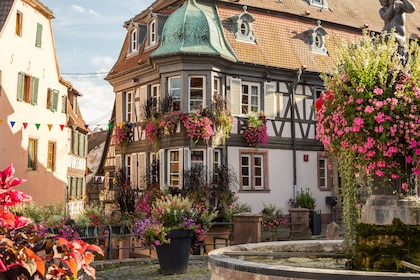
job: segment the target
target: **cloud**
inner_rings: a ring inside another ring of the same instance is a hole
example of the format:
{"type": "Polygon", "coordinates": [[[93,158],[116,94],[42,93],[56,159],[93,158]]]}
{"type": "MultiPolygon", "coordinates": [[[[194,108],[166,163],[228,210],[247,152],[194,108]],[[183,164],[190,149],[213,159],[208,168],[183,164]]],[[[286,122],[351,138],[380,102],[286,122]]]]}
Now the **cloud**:
{"type": "MultiPolygon", "coordinates": [[[[115,62],[115,59],[109,56],[95,56],[92,60],[93,65],[102,69],[106,69],[103,71],[108,71],[111,69],[115,62]]],[[[102,70],[99,72],[103,72],[102,70]]]]}
{"type": "Polygon", "coordinates": [[[84,8],[80,6],[76,5],[71,5],[71,10],[77,12],[77,13],[86,14],[91,14],[96,16],[100,15],[99,14],[95,12],[95,11],[91,9],[87,10],[84,8]]]}
{"type": "Polygon", "coordinates": [[[73,85],[75,89],[79,91],[83,95],[78,100],[82,116],[86,123],[90,125],[98,125],[102,126],[107,125],[111,115],[115,99],[112,86],[100,76],[97,78],[88,78],[84,77],[68,79],[73,85]]]}

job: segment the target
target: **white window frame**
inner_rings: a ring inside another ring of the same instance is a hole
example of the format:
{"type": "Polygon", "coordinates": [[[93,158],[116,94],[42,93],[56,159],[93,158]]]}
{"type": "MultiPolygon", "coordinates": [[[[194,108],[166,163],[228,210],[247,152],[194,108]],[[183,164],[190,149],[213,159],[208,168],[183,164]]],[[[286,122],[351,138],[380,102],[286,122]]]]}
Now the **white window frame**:
{"type": "Polygon", "coordinates": [[[269,191],[268,180],[268,154],[266,151],[262,152],[257,152],[249,150],[239,152],[239,160],[240,180],[240,191],[269,191]],[[248,159],[248,165],[243,165],[243,160],[244,158],[248,159]],[[256,159],[260,159],[260,165],[256,165],[256,159]],[[248,181],[248,183],[244,185],[245,177],[248,181]],[[256,172],[260,169],[260,172],[256,172]]]}
{"type": "Polygon", "coordinates": [[[201,109],[206,107],[206,89],[205,84],[206,86],[206,80],[205,76],[195,75],[191,76],[189,76],[189,96],[188,94],[189,100],[189,110],[187,111],[196,111],[197,109],[201,109]],[[192,85],[193,79],[201,79],[201,87],[194,86],[192,85]],[[200,96],[200,94],[192,95],[192,92],[200,92],[201,90],[201,98],[199,97],[194,97],[196,96],[200,96]],[[197,105],[201,103],[200,107],[197,105]]]}
{"type": "Polygon", "coordinates": [[[180,168],[182,163],[181,158],[181,154],[179,150],[169,150],[168,153],[168,182],[169,186],[174,187],[180,187],[181,179],[180,168]],[[172,155],[178,155],[176,156],[178,157],[173,159],[172,155]]]}
{"type": "Polygon", "coordinates": [[[241,88],[240,106],[241,114],[244,115],[248,114],[250,112],[254,112],[258,113],[261,109],[261,87],[259,83],[255,83],[246,81],[242,81],[241,88]],[[257,89],[257,93],[253,95],[252,91],[253,87],[257,89]],[[256,104],[253,103],[253,97],[254,97],[258,98],[256,104]],[[245,87],[246,88],[248,89],[248,93],[246,95],[244,92],[245,87]],[[244,98],[247,97],[247,101],[246,98],[244,98]]]}
{"type": "Polygon", "coordinates": [[[38,139],[33,138],[29,138],[28,143],[28,159],[27,166],[28,170],[37,170],[37,166],[38,148],[38,139]]]}
{"type": "Polygon", "coordinates": [[[216,95],[220,95],[222,94],[222,90],[221,85],[222,84],[221,77],[213,77],[213,96],[216,95]]]}
{"type": "Polygon", "coordinates": [[[151,85],[150,89],[150,93],[152,101],[152,106],[156,113],[157,112],[160,110],[160,85],[158,84],[153,84],[155,85],[151,85]]]}
{"type": "Polygon", "coordinates": [[[181,109],[181,76],[174,76],[168,78],[168,92],[172,97],[172,101],[174,105],[174,111],[180,111],[181,109]],[[179,82],[179,86],[174,86],[174,81],[175,81],[178,80],[179,82]],[[177,107],[175,106],[178,105],[177,107]]]}
{"type": "Polygon", "coordinates": [[[132,53],[136,52],[138,49],[138,32],[136,28],[133,28],[130,32],[130,45],[129,52],[132,53]]]}
{"type": "Polygon", "coordinates": [[[133,101],[134,94],[130,91],[131,92],[125,92],[125,116],[124,114],[125,120],[126,122],[130,122],[132,121],[133,111],[134,102],[133,101]]]}
{"type": "Polygon", "coordinates": [[[148,23],[148,45],[151,46],[156,45],[157,41],[157,23],[156,19],[151,19],[148,23]]]}
{"type": "Polygon", "coordinates": [[[203,167],[207,166],[206,165],[207,160],[206,155],[206,150],[204,149],[191,149],[190,154],[190,164],[191,168],[195,168],[193,167],[200,165],[203,167]],[[202,153],[202,160],[199,160],[195,158],[192,157],[194,157],[194,153],[195,153],[198,152],[202,153]]]}
{"type": "Polygon", "coordinates": [[[131,182],[132,168],[132,161],[131,163],[132,155],[130,154],[126,154],[125,157],[125,170],[126,182],[131,182]]]}
{"type": "Polygon", "coordinates": [[[318,168],[319,188],[322,189],[327,189],[328,187],[328,162],[326,158],[318,158],[318,168]]]}

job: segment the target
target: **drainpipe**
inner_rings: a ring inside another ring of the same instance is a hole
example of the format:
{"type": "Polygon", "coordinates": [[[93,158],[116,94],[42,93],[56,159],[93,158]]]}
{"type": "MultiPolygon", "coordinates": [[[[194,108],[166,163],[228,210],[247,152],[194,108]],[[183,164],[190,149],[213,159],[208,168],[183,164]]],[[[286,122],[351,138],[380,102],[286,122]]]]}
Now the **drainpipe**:
{"type": "Polygon", "coordinates": [[[297,192],[297,163],[296,150],[297,152],[296,143],[295,119],[295,108],[296,102],[295,97],[297,85],[299,84],[301,80],[301,76],[305,68],[303,65],[301,68],[297,70],[297,79],[291,85],[290,92],[291,90],[291,128],[292,144],[293,166],[293,199],[296,200],[297,192]]]}

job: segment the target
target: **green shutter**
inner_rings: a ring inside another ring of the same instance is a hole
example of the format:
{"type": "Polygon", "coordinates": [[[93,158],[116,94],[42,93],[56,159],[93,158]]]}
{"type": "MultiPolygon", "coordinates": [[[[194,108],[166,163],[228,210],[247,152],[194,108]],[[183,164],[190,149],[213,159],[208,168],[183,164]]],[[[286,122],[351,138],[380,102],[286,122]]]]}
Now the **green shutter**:
{"type": "Polygon", "coordinates": [[[51,106],[52,111],[57,112],[58,105],[59,91],[57,90],[53,90],[52,97],[52,108],[51,106]]]}
{"type": "Polygon", "coordinates": [[[17,100],[19,101],[23,101],[24,97],[24,86],[25,74],[23,72],[19,72],[18,77],[18,81],[17,96],[17,100]]]}
{"type": "Polygon", "coordinates": [[[35,47],[41,47],[42,41],[42,34],[43,26],[39,23],[37,23],[36,41],[35,45],[37,46],[35,47]]]}
{"type": "Polygon", "coordinates": [[[38,94],[39,84],[39,78],[37,77],[33,77],[32,80],[32,87],[31,104],[33,105],[37,105],[38,94]]]}
{"type": "Polygon", "coordinates": [[[62,98],[62,113],[68,114],[67,113],[67,96],[63,95],[62,98]]]}

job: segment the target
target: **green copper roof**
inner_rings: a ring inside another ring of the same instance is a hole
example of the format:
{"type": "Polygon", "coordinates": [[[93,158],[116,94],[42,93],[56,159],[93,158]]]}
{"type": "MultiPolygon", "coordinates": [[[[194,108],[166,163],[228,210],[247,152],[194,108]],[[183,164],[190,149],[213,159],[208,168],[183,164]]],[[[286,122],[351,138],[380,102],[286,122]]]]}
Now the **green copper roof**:
{"type": "Polygon", "coordinates": [[[217,15],[213,6],[200,5],[194,0],[187,0],[177,11],[173,12],[167,20],[164,26],[162,36],[162,41],[160,47],[150,55],[153,57],[160,56],[183,53],[216,55],[224,57],[231,60],[236,60],[235,56],[226,42],[223,36],[222,30],[217,15]]]}

